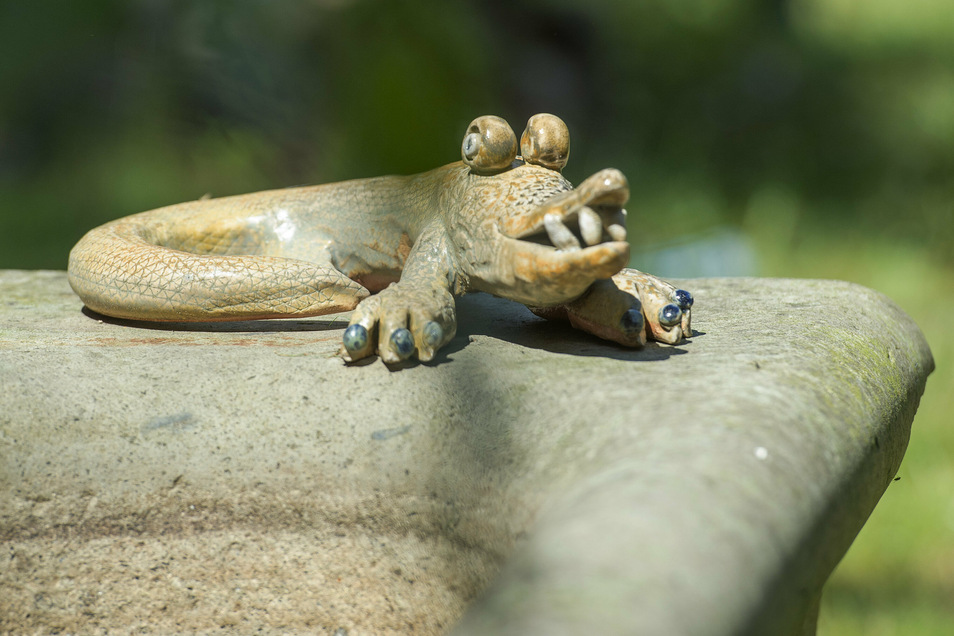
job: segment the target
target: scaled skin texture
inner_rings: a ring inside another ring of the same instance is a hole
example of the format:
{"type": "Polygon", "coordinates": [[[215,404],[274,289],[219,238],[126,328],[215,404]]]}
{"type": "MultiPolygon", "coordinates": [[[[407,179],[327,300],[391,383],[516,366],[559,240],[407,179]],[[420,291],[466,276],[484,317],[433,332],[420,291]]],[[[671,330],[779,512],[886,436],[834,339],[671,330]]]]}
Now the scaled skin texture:
{"type": "Polygon", "coordinates": [[[614,168],[600,171],[573,188],[561,174],[570,150],[566,125],[554,115],[542,114],[531,118],[519,144],[506,121],[489,115],[474,120],[465,133],[459,161],[425,173],[403,177],[391,176],[188,202],[122,218],[89,231],[69,254],[69,284],[91,310],[113,317],[149,321],[221,321],[314,316],[355,309],[343,339],[342,356],[352,361],[376,354],[389,364],[414,357],[427,362],[456,332],[455,296],[475,289],[520,302],[545,318],[567,320],[575,327],[625,346],[642,346],[647,338],[674,345],[690,334],[692,296],[655,277],[625,267],[629,259],[624,207],[629,195],[626,178],[614,168]]]}

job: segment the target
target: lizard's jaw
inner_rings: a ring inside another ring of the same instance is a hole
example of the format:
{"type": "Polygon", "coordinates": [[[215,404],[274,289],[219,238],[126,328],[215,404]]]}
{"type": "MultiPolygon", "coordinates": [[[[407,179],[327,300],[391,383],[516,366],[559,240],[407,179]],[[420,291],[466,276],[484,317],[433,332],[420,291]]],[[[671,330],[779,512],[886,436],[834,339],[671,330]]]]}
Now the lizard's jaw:
{"type": "Polygon", "coordinates": [[[604,243],[626,241],[626,212],[623,207],[629,196],[628,184],[624,176],[618,170],[606,169],[588,178],[575,189],[555,195],[534,208],[529,214],[511,216],[502,220],[499,228],[502,234],[509,238],[533,243],[563,252],[585,250],[604,243]]]}
{"type": "Polygon", "coordinates": [[[625,267],[629,260],[629,243],[625,241],[611,241],[580,249],[565,251],[526,241],[501,237],[493,260],[478,267],[470,281],[474,288],[508,298],[531,306],[542,307],[563,304],[578,298],[597,280],[608,279],[625,267]]]}
{"type": "Polygon", "coordinates": [[[559,193],[545,200],[527,213],[505,217],[499,221],[497,228],[500,250],[496,253],[495,266],[477,282],[477,287],[534,306],[556,305],[576,299],[596,280],[609,278],[625,267],[629,259],[629,245],[626,239],[624,205],[628,199],[628,186],[625,178],[618,170],[603,170],[588,178],[575,189],[559,193]]]}

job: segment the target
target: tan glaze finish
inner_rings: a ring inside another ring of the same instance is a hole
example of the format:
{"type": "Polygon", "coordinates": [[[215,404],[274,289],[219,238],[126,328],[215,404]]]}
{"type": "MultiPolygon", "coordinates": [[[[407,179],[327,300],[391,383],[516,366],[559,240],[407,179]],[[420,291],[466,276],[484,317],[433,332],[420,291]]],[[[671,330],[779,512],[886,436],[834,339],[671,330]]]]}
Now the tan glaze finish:
{"type": "Polygon", "coordinates": [[[626,178],[616,169],[601,170],[575,188],[560,174],[570,152],[566,124],[551,114],[533,116],[521,138],[521,156],[517,156],[517,138],[508,124],[496,116],[479,117],[468,127],[462,145],[462,161],[413,176],[391,176],[188,202],[118,219],[88,232],[69,253],[69,282],[90,310],[114,317],[150,321],[214,321],[315,316],[356,309],[343,339],[342,355],[353,361],[375,354],[392,364],[414,356],[426,362],[456,334],[455,296],[475,289],[520,302],[545,318],[569,320],[575,327],[626,346],[641,346],[649,338],[674,345],[690,334],[691,295],[647,274],[624,268],[629,259],[624,207],[629,195],[626,178]]]}

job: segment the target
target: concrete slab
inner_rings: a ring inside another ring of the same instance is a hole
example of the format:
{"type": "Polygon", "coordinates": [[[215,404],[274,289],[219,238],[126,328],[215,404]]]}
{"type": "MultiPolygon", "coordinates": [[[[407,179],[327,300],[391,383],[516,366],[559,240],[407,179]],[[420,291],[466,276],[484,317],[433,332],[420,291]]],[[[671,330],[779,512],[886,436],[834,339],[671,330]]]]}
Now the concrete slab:
{"type": "Polygon", "coordinates": [[[521,306],[479,294],[460,300],[460,333],[435,363],[390,370],[379,362],[348,367],[335,356],[347,315],[322,319],[166,327],[106,320],[84,312],[61,272],[0,271],[0,632],[235,632],[358,634],[445,633],[455,625],[457,634],[812,634],[819,590],[891,481],[906,447],[911,423],[933,362],[922,335],[911,319],[881,294],[844,282],[755,279],[706,279],[681,282],[696,298],[693,341],[682,346],[623,350],[535,317],[521,306]]]}

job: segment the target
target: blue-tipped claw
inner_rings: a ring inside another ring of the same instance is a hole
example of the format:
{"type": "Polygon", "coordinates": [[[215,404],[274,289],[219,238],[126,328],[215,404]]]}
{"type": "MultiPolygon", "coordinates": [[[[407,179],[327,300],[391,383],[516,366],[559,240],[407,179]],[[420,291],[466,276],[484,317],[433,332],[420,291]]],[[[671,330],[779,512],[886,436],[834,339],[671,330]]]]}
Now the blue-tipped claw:
{"type": "Polygon", "coordinates": [[[410,356],[414,349],[414,342],[410,331],[405,328],[397,328],[390,336],[391,343],[395,352],[403,359],[410,356]]]}
{"type": "Polygon", "coordinates": [[[345,331],[343,335],[343,345],[349,354],[354,354],[364,349],[368,343],[368,332],[366,328],[359,324],[351,324],[345,331]]]}
{"type": "Polygon", "coordinates": [[[676,304],[667,304],[659,310],[659,321],[661,325],[668,327],[674,326],[680,322],[682,317],[682,310],[676,304]]]}
{"type": "Polygon", "coordinates": [[[637,334],[644,328],[644,320],[641,311],[637,308],[631,308],[624,313],[620,321],[620,327],[623,332],[627,334],[637,334]]]}
{"type": "Polygon", "coordinates": [[[692,307],[694,300],[692,296],[687,290],[677,289],[673,294],[673,299],[681,310],[685,311],[692,307]]]}
{"type": "Polygon", "coordinates": [[[444,334],[442,327],[436,321],[429,321],[422,327],[422,341],[424,345],[430,348],[436,347],[443,340],[444,334]]]}

